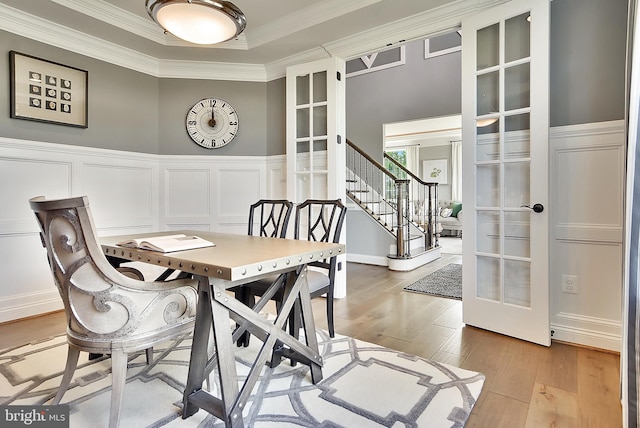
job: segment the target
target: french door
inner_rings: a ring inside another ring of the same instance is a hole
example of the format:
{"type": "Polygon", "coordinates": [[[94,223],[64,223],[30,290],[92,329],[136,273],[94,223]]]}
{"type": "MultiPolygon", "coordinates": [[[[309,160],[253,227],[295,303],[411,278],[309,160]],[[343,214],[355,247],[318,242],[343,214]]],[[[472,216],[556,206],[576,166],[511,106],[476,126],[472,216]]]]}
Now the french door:
{"type": "Polygon", "coordinates": [[[548,156],[549,104],[549,0],[513,0],[463,20],[462,88],[463,100],[463,200],[464,206],[463,229],[463,321],[467,324],[548,346],[550,342],[549,317],[548,156]]]}
{"type": "MultiPolygon", "coordinates": [[[[345,62],[336,57],[288,67],[286,79],[287,145],[287,198],[295,203],[300,203],[307,199],[340,199],[346,204],[346,183],[345,90],[345,62]]],[[[338,298],[346,296],[346,255],[338,256],[338,267],[335,281],[334,296],[338,298]]],[[[346,230],[341,232],[341,243],[346,243],[346,230]]]]}

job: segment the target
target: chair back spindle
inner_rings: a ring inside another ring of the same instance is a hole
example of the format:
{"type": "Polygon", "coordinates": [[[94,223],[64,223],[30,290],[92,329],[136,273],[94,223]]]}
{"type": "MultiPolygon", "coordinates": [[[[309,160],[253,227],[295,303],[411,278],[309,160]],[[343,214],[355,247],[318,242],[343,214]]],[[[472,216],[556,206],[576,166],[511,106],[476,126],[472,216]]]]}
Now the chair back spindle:
{"type": "Polygon", "coordinates": [[[287,233],[288,224],[292,211],[293,203],[287,200],[270,200],[262,199],[250,206],[248,228],[248,235],[254,236],[285,238],[287,233]],[[257,230],[254,229],[258,226],[257,230]]]}

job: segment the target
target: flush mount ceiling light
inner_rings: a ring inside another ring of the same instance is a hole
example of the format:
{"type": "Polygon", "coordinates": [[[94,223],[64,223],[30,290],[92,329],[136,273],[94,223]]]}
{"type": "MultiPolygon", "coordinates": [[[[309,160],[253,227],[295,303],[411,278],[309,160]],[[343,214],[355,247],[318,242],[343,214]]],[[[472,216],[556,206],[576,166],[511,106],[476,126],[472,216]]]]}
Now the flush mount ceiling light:
{"type": "Polygon", "coordinates": [[[213,44],[223,42],[236,37],[246,28],[246,18],[240,9],[230,2],[226,1],[202,0],[146,0],[145,5],[148,14],[156,23],[166,31],[184,40],[198,44],[213,44]]]}

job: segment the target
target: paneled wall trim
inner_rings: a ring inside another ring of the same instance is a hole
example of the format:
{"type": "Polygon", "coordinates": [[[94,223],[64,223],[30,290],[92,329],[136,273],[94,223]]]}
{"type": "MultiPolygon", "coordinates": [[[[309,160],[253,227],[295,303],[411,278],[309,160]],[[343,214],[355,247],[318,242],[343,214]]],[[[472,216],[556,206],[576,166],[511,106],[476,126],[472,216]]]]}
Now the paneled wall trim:
{"type": "MultiPolygon", "coordinates": [[[[98,233],[105,235],[185,228],[246,234],[247,205],[261,197],[281,198],[286,195],[285,156],[262,157],[194,156],[163,156],[0,138],[0,173],[3,201],[0,211],[0,261],[3,274],[3,286],[0,290],[0,322],[26,317],[59,309],[59,299],[51,280],[44,250],[41,246],[36,223],[26,201],[33,196],[44,195],[51,198],[84,195],[89,197],[98,233]]],[[[551,322],[553,339],[619,351],[621,336],[622,261],[623,238],[624,122],[614,121],[555,128],[551,129],[550,156],[551,276],[550,280],[551,322]],[[561,281],[564,274],[578,276],[578,294],[562,293],[561,281]]],[[[366,258],[350,253],[350,260],[362,260],[366,258]]]]}
{"type": "Polygon", "coordinates": [[[246,234],[247,207],[257,199],[286,194],[284,157],[178,156],[164,156],[12,139],[0,137],[0,178],[2,182],[2,206],[0,210],[0,262],[3,274],[3,285],[0,289],[0,322],[31,316],[61,309],[61,304],[50,274],[45,252],[41,245],[36,222],[27,202],[31,197],[41,195],[52,198],[88,195],[97,231],[100,236],[179,229],[207,230],[246,234]]]}
{"type": "Polygon", "coordinates": [[[554,339],[616,351],[620,351],[622,329],[621,325],[622,313],[624,226],[624,193],[626,148],[624,121],[603,122],[552,128],[550,135],[550,222],[552,226],[550,245],[550,283],[551,327],[554,339]],[[576,275],[578,294],[562,292],[563,275],[576,275]]]}

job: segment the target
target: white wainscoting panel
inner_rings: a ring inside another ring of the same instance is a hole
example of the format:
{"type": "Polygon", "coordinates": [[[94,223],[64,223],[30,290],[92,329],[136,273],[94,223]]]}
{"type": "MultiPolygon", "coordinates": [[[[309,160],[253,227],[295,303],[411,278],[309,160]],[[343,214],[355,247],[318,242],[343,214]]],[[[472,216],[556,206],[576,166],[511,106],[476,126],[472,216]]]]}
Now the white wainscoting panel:
{"type": "MultiPolygon", "coordinates": [[[[3,205],[0,209],[0,266],[3,272],[3,286],[0,290],[0,322],[21,318],[60,309],[60,302],[53,284],[44,251],[41,246],[36,222],[28,205],[28,199],[39,194],[52,198],[88,195],[98,232],[105,235],[187,228],[245,234],[249,204],[260,198],[283,198],[286,194],[285,157],[161,156],[11,139],[0,137],[0,177],[6,185],[2,186],[3,205]]],[[[555,128],[551,129],[550,149],[551,177],[550,201],[551,231],[551,275],[550,279],[551,321],[554,339],[619,351],[621,336],[620,322],[621,316],[623,221],[621,205],[624,174],[624,127],[622,121],[616,121],[555,128]],[[578,275],[579,291],[576,296],[561,292],[561,274],[578,275]]]]}
{"type": "Polygon", "coordinates": [[[198,169],[169,168],[163,169],[163,192],[164,200],[163,209],[164,217],[170,219],[174,222],[181,218],[183,223],[189,219],[195,221],[196,223],[204,221],[208,222],[212,213],[210,209],[213,192],[211,178],[211,172],[208,168],[204,169],[200,165],[198,169]]]}
{"type": "Polygon", "coordinates": [[[162,179],[160,197],[162,209],[160,213],[161,228],[168,230],[185,229],[203,230],[230,233],[247,234],[248,207],[258,199],[270,197],[266,169],[267,161],[266,157],[192,156],[175,156],[165,155],[159,160],[162,179]]]}
{"type": "Polygon", "coordinates": [[[98,235],[104,236],[131,233],[146,233],[161,230],[188,229],[245,233],[249,204],[260,198],[270,198],[270,183],[277,184],[277,196],[283,195],[283,185],[267,175],[267,163],[275,170],[284,170],[284,156],[271,161],[265,157],[167,156],[108,150],[5,138],[0,137],[0,178],[4,183],[1,194],[4,202],[0,211],[0,267],[3,273],[3,285],[0,289],[0,323],[62,309],[61,303],[50,273],[45,251],[42,247],[37,223],[27,201],[32,197],[42,195],[52,199],[88,195],[98,235]]]}
{"type": "Polygon", "coordinates": [[[621,313],[624,224],[623,202],[625,171],[625,137],[623,120],[552,128],[550,142],[550,201],[554,205],[550,207],[551,242],[550,257],[550,286],[551,326],[554,339],[616,351],[621,350],[621,313]],[[577,276],[578,294],[570,294],[562,291],[562,278],[564,274],[577,276]]]}
{"type": "Polygon", "coordinates": [[[216,178],[218,191],[214,201],[214,207],[218,221],[217,220],[214,231],[229,233],[246,234],[249,210],[249,206],[259,200],[266,197],[267,186],[266,171],[264,164],[247,169],[247,165],[243,165],[237,169],[225,167],[217,170],[216,178]]]}
{"type": "Polygon", "coordinates": [[[38,225],[28,203],[29,198],[41,195],[51,199],[86,195],[89,199],[97,232],[101,235],[151,231],[158,229],[158,156],[5,138],[0,138],[0,177],[3,181],[2,191],[3,205],[0,211],[0,267],[3,273],[3,286],[0,290],[0,322],[6,321],[58,310],[62,307],[57,291],[53,283],[45,252],[41,244],[38,225]]]}
{"type": "Polygon", "coordinates": [[[138,229],[153,229],[157,222],[154,218],[157,210],[157,167],[152,159],[147,165],[131,166],[108,164],[84,164],[82,181],[85,193],[92,196],[90,200],[91,207],[95,220],[105,227],[120,229],[134,227],[138,229]]]}
{"type": "Polygon", "coordinates": [[[53,198],[66,197],[72,193],[72,163],[68,161],[39,159],[26,159],[18,153],[0,157],[0,179],[2,183],[2,194],[3,204],[0,216],[0,233],[24,233],[36,231],[38,228],[28,202],[31,197],[42,195],[53,198]],[[27,179],[19,179],[15,177],[27,177],[27,179]]]}
{"type": "MultiPolygon", "coordinates": [[[[248,206],[260,199],[261,195],[266,193],[266,180],[264,168],[256,168],[252,169],[244,168],[240,169],[226,168],[227,167],[218,169],[216,179],[218,183],[219,192],[215,195],[215,207],[217,215],[222,218],[232,218],[240,216],[248,217],[248,206]],[[260,178],[264,178],[263,182],[260,178]]],[[[243,222],[246,224],[246,217],[243,222]]]]}
{"type": "Polygon", "coordinates": [[[287,199],[287,190],[286,175],[287,177],[286,159],[285,155],[278,155],[269,157],[266,164],[269,189],[268,193],[272,199],[287,199]]]}

